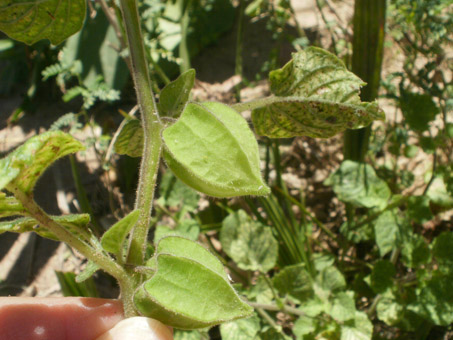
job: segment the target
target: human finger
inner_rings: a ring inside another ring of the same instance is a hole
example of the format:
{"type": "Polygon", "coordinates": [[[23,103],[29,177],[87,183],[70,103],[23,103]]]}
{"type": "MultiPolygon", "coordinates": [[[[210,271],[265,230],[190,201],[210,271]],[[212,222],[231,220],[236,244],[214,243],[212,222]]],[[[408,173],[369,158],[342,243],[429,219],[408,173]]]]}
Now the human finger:
{"type": "Polygon", "coordinates": [[[173,332],[169,327],[156,320],[144,317],[132,317],[121,321],[111,329],[95,340],[173,340],[173,332]]]}

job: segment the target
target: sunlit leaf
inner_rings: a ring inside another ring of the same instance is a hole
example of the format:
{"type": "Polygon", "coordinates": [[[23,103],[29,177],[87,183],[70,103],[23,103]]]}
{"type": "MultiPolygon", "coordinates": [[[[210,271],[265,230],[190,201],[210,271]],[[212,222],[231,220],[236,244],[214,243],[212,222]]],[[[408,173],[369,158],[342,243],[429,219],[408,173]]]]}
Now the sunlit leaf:
{"type": "Polygon", "coordinates": [[[220,327],[220,332],[223,340],[258,340],[257,335],[260,329],[260,321],[257,315],[255,315],[246,319],[242,319],[222,324],[220,327]]]}
{"type": "Polygon", "coordinates": [[[367,126],[375,119],[384,120],[385,116],[376,103],[362,103],[359,97],[360,87],[366,85],[360,79],[347,69],[343,62],[331,53],[316,47],[311,47],[293,54],[292,60],[279,70],[273,71],[269,74],[271,90],[275,96],[265,105],[252,111],[252,119],[256,130],[259,135],[264,135],[274,138],[287,138],[297,136],[304,136],[328,138],[346,129],[353,129],[367,126]]]}
{"type": "Polygon", "coordinates": [[[116,255],[120,256],[123,249],[124,243],[127,236],[130,231],[134,226],[138,219],[140,212],[139,210],[134,210],[126,216],[112,226],[106,231],[102,237],[101,242],[103,248],[108,251],[116,255]]]}
{"type": "Polygon", "coordinates": [[[332,303],[332,309],[327,313],[336,320],[341,322],[349,320],[354,318],[356,310],[355,303],[353,295],[353,292],[338,292],[334,297],[332,303]]]}
{"type": "Polygon", "coordinates": [[[33,137],[2,159],[0,159],[0,190],[10,185],[15,186],[25,193],[31,192],[38,179],[47,168],[49,166],[58,159],[64,156],[84,149],[83,145],[68,134],[58,131],[51,131],[33,137]]]}
{"type": "Polygon", "coordinates": [[[223,104],[214,102],[208,102],[201,104],[189,103],[177,122],[164,130],[162,135],[165,143],[164,157],[169,167],[177,177],[189,186],[208,195],[218,197],[229,197],[245,195],[265,195],[271,192],[261,178],[258,148],[256,140],[246,121],[233,109],[223,104]]]}
{"type": "Polygon", "coordinates": [[[144,143],[144,132],[141,124],[138,119],[131,119],[123,126],[114,144],[116,153],[133,157],[141,157],[142,155],[144,143]]]}
{"type": "Polygon", "coordinates": [[[174,118],[178,118],[181,114],[189,98],[191,90],[194,84],[195,78],[195,69],[190,69],[179,76],[176,80],[165,86],[162,90],[160,94],[158,106],[159,115],[162,116],[174,118]]]}
{"type": "Polygon", "coordinates": [[[17,0],[0,0],[0,30],[4,32],[12,38],[26,43],[30,45],[42,39],[49,39],[51,43],[57,45],[73,34],[80,30],[84,21],[86,10],[86,0],[31,0],[27,1],[17,0]]]}
{"type": "Polygon", "coordinates": [[[169,236],[180,236],[191,240],[196,241],[200,232],[200,226],[196,220],[190,219],[186,219],[181,222],[175,227],[171,228],[167,226],[159,225],[156,228],[154,234],[154,242],[158,244],[158,241],[164,237],[169,236]]]}
{"type": "Polygon", "coordinates": [[[339,199],[344,202],[350,203],[356,206],[369,208],[376,207],[382,210],[386,206],[391,195],[391,191],[386,183],[376,175],[375,170],[368,164],[347,160],[342,162],[341,167],[328,177],[324,183],[326,185],[332,186],[339,199]]]}
{"type": "Polygon", "coordinates": [[[237,264],[241,269],[248,270],[259,270],[264,273],[274,267],[276,263],[278,254],[278,245],[277,241],[272,234],[272,230],[268,227],[264,226],[260,222],[252,220],[245,211],[239,210],[225,218],[222,223],[222,227],[220,235],[220,239],[223,249],[237,264]]]}
{"type": "Polygon", "coordinates": [[[272,281],[275,288],[278,292],[284,296],[288,295],[296,299],[300,302],[304,301],[313,295],[313,291],[311,279],[309,274],[306,269],[304,264],[293,265],[284,267],[278,274],[274,276],[272,281]]]}
{"type": "Polygon", "coordinates": [[[372,338],[373,330],[373,325],[364,312],[360,312],[356,311],[354,319],[349,321],[345,322],[341,330],[341,336],[340,340],[369,340],[372,338]]]}

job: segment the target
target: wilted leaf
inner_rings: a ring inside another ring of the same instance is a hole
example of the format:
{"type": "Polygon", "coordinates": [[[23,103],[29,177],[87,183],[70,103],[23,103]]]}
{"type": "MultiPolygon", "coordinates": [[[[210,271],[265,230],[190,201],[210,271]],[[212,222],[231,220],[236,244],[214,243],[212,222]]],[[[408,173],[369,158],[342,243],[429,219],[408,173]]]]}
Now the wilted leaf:
{"type": "Polygon", "coordinates": [[[209,102],[201,104],[189,103],[177,122],[164,130],[162,135],[165,143],[164,156],[168,166],[178,178],[191,187],[206,194],[217,197],[229,197],[245,195],[265,195],[271,192],[261,178],[258,146],[255,138],[247,123],[236,111],[221,103],[209,102]]]}
{"type": "Polygon", "coordinates": [[[73,34],[80,30],[84,21],[86,10],[86,4],[85,0],[74,0],[70,1],[54,0],[45,0],[15,1],[0,0],[0,30],[4,32],[12,38],[26,43],[30,45],[42,39],[49,39],[53,45],[57,45],[73,34]]]}
{"type": "Polygon", "coordinates": [[[332,186],[334,191],[340,200],[352,204],[356,206],[369,208],[376,207],[380,209],[385,208],[391,195],[391,192],[387,184],[377,176],[373,168],[367,164],[347,160],[342,162],[341,167],[328,177],[324,183],[326,185],[332,186]]]}
{"type": "Polygon", "coordinates": [[[275,266],[278,254],[278,245],[277,240],[273,237],[271,229],[261,224],[260,222],[252,220],[242,209],[225,218],[222,224],[220,239],[223,249],[237,264],[241,269],[248,270],[259,270],[264,273],[275,266]]]}
{"type": "Polygon", "coordinates": [[[10,153],[4,158],[0,160],[0,190],[10,185],[16,186],[25,193],[31,192],[37,180],[47,168],[49,166],[58,159],[64,156],[84,149],[83,145],[68,134],[58,131],[51,131],[33,137],[10,153]]]}
{"type": "Polygon", "coordinates": [[[261,328],[259,319],[255,314],[251,317],[246,319],[242,319],[222,324],[220,327],[220,332],[223,340],[251,340],[258,339],[257,336],[258,333],[261,328]]]}
{"type": "Polygon", "coordinates": [[[189,98],[191,89],[194,85],[195,77],[195,69],[190,69],[179,76],[176,80],[165,86],[162,90],[160,94],[158,106],[159,115],[162,116],[174,118],[178,118],[181,114],[189,98]]]}
{"type": "Polygon", "coordinates": [[[293,54],[293,59],[281,69],[269,72],[271,91],[278,97],[273,97],[266,106],[253,110],[252,119],[257,133],[274,138],[287,138],[297,136],[304,136],[328,138],[346,129],[359,128],[369,125],[372,121],[377,119],[384,120],[385,116],[376,103],[361,103],[359,95],[360,87],[366,85],[360,79],[347,69],[343,62],[331,53],[316,47],[311,47],[293,54]]]}
{"type": "Polygon", "coordinates": [[[15,198],[6,196],[6,194],[2,192],[0,192],[0,218],[4,217],[20,215],[25,215],[26,213],[25,209],[24,208],[20,202],[15,198]]]}
{"type": "Polygon", "coordinates": [[[144,142],[144,132],[141,124],[138,119],[131,119],[123,126],[114,145],[116,153],[133,157],[141,157],[143,152],[144,142]]]}
{"type": "Polygon", "coordinates": [[[304,301],[313,295],[312,281],[308,272],[307,272],[304,264],[293,265],[284,267],[278,274],[274,276],[272,281],[274,286],[280,294],[284,296],[288,295],[296,299],[300,302],[304,301]]]}
{"type": "Polygon", "coordinates": [[[139,217],[140,211],[138,210],[134,210],[126,216],[117,222],[107,230],[104,234],[101,239],[101,244],[104,249],[109,252],[118,256],[120,256],[123,249],[125,240],[127,236],[136,223],[139,217]]]}

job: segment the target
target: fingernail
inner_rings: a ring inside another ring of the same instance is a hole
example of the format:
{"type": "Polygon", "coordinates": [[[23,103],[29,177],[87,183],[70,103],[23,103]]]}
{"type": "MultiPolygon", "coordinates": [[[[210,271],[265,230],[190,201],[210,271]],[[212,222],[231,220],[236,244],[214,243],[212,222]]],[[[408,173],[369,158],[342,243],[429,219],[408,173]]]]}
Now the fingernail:
{"type": "Polygon", "coordinates": [[[156,320],[144,317],[132,317],[127,319],[122,320],[111,329],[96,339],[97,340],[173,340],[173,335],[171,329],[167,326],[156,320]]]}

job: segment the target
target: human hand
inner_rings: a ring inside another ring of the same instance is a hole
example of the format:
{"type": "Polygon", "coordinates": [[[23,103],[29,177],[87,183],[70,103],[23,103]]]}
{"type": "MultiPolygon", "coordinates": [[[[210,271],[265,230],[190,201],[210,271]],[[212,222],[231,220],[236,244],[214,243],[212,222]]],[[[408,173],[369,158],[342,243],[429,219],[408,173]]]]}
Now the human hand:
{"type": "Polygon", "coordinates": [[[141,317],[124,319],[121,302],[117,300],[69,297],[61,298],[33,298],[11,297],[0,297],[0,340],[7,340],[173,340],[171,329],[156,320],[141,317]]]}

